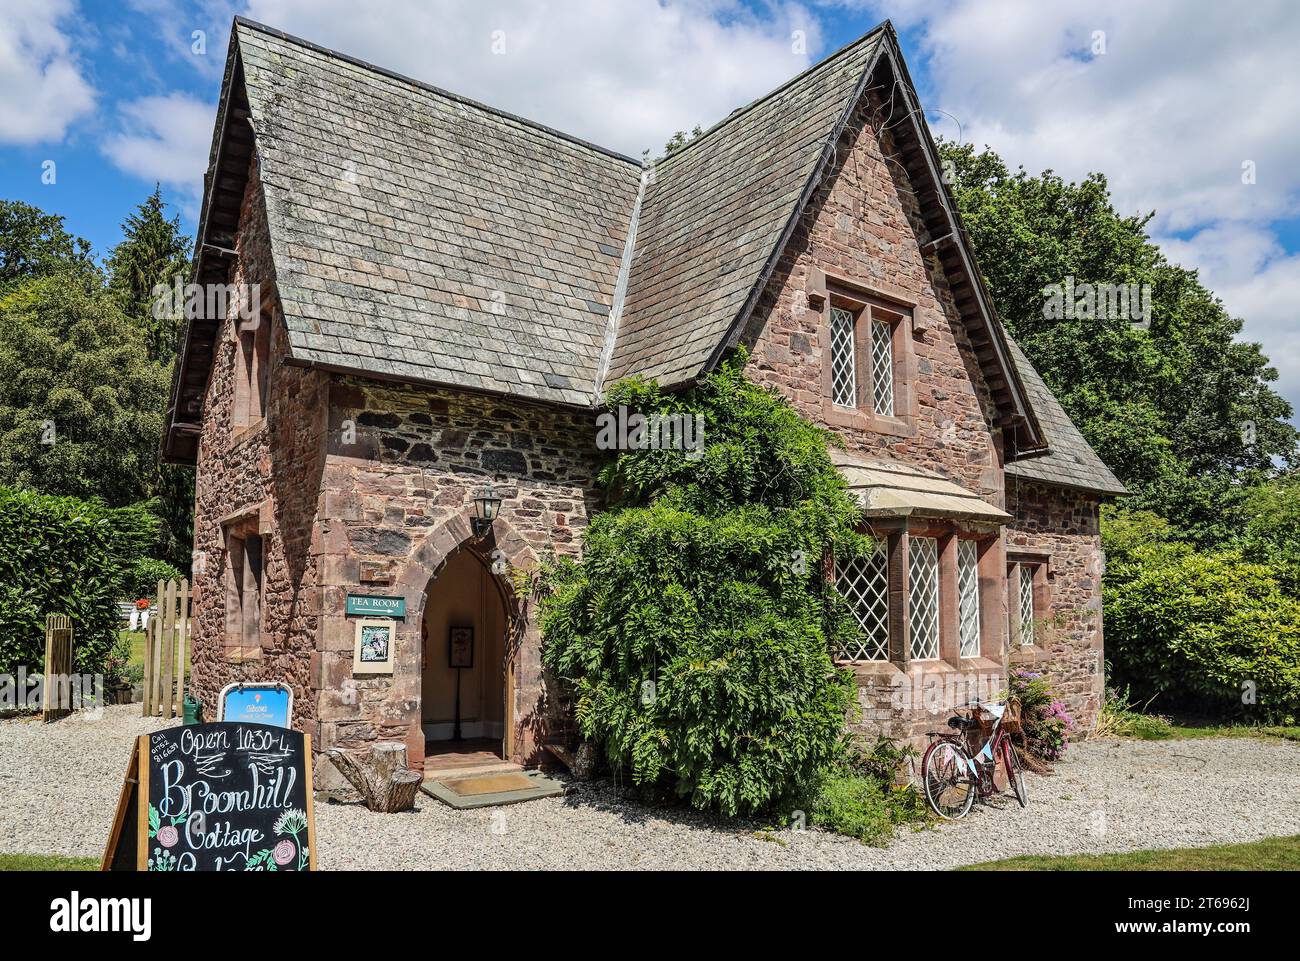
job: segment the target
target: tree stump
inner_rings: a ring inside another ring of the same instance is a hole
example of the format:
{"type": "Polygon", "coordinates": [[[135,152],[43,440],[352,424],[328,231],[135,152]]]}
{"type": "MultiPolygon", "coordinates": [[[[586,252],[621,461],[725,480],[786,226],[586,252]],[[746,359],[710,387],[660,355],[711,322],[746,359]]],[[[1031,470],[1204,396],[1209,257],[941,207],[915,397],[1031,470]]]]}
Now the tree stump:
{"type": "Polygon", "coordinates": [[[374,745],[365,753],[333,749],[327,753],[335,767],[360,793],[369,810],[384,813],[393,813],[412,810],[417,792],[423,779],[423,773],[408,768],[406,748],[403,744],[389,742],[374,745]]]}

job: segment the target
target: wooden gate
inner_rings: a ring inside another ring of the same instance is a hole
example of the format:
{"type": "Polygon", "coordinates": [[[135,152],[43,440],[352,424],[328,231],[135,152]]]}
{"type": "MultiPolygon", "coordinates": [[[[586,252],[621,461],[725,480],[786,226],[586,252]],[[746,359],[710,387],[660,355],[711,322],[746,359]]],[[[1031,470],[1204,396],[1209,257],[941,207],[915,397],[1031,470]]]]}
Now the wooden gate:
{"type": "Polygon", "coordinates": [[[46,615],[46,638],[42,695],[42,722],[51,722],[69,714],[73,710],[71,677],[72,671],[72,628],[70,618],[66,615],[46,615]]]}
{"type": "Polygon", "coordinates": [[[147,627],[143,684],[143,716],[160,716],[169,720],[183,713],[183,707],[190,635],[190,612],[191,592],[188,579],[158,582],[157,612],[150,620],[147,627]]]}

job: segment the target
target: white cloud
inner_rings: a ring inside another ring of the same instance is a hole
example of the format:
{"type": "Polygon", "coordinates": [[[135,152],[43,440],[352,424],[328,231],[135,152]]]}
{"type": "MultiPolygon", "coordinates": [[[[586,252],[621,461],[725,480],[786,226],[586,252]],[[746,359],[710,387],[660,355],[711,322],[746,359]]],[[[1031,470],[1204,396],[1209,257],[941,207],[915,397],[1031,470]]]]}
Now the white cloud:
{"type": "Polygon", "coordinates": [[[1203,279],[1245,323],[1245,337],[1259,341],[1283,374],[1280,389],[1300,411],[1300,340],[1292,311],[1300,263],[1279,246],[1269,224],[1300,215],[1300,128],[1294,105],[1300,102],[1296,49],[1300,46],[1300,6],[1290,0],[1258,0],[1247,7],[1204,0],[1100,0],[1044,3],[1039,0],[949,0],[925,5],[913,0],[880,0],[869,5],[919,33],[929,81],[925,99],[959,118],[966,141],[993,147],[1008,163],[1036,173],[1048,167],[1073,180],[1094,171],[1107,174],[1116,208],[1125,213],[1157,211],[1151,228],[1160,235],[1191,235],[1191,241],[1163,243],[1174,260],[1202,270],[1203,279]],[[1241,182],[1245,161],[1254,163],[1255,184],[1241,182]],[[1106,52],[1093,52],[1098,30],[1106,52]]]}
{"type": "Polygon", "coordinates": [[[96,93],[82,74],[81,65],[71,52],[68,38],[59,25],[75,9],[70,0],[6,0],[0,7],[0,99],[0,143],[29,144],[62,140],[69,124],[93,109],[96,93]]]}
{"type": "Polygon", "coordinates": [[[820,44],[816,21],[795,4],[773,3],[760,20],[736,0],[579,0],[499,0],[471,3],[460,0],[389,0],[361,5],[354,0],[251,0],[249,17],[309,40],[635,156],[647,147],[657,154],[673,131],[710,125],[808,67],[820,44]],[[796,52],[791,33],[805,30],[807,52],[796,52]],[[504,53],[493,53],[494,36],[503,45],[504,53]]]}
{"type": "Polygon", "coordinates": [[[192,216],[201,196],[203,176],[206,170],[215,117],[215,105],[181,93],[174,93],[164,96],[148,96],[118,104],[118,129],[103,141],[102,150],[117,167],[146,181],[158,181],[180,191],[187,216],[192,216]]]}

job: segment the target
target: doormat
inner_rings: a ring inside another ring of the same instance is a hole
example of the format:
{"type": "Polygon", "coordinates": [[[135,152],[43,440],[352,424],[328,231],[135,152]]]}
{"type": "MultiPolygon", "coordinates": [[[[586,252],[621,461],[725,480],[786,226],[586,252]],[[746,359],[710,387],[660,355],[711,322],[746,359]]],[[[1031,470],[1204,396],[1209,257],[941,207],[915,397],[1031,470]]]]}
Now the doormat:
{"type": "Polygon", "coordinates": [[[461,778],[428,779],[422,785],[422,791],[458,810],[518,803],[544,797],[558,796],[564,792],[564,785],[536,773],[509,772],[500,774],[461,778]]]}

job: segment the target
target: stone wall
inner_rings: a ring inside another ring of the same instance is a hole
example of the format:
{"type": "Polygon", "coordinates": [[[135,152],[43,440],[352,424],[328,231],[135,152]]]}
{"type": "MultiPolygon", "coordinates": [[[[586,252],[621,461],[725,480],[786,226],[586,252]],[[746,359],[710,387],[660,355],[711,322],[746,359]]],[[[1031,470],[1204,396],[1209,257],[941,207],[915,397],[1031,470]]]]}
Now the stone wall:
{"type": "MultiPolygon", "coordinates": [[[[795,232],[741,340],[750,350],[749,377],[777,388],[808,418],[835,428],[850,449],[934,471],[1002,506],[1001,434],[993,404],[937,257],[922,257],[921,246],[931,239],[920,223],[918,203],[905,173],[885,160],[869,121],[872,107],[867,104],[849,123],[840,145],[844,161],[815,198],[795,232]],[[910,426],[888,434],[849,422],[829,420],[823,361],[829,338],[829,305],[819,310],[809,306],[808,292],[818,270],[849,276],[891,296],[914,303],[916,317],[924,319],[926,330],[911,338],[915,358],[914,417],[910,426]]],[[[882,138],[885,152],[898,154],[887,131],[882,138]]]]}
{"type": "MultiPolygon", "coordinates": [[[[750,350],[749,377],[780,390],[804,416],[834,430],[852,451],[937,472],[999,506],[1004,506],[1001,436],[996,410],[937,257],[920,253],[930,239],[919,217],[919,205],[906,174],[884,157],[898,153],[887,130],[878,140],[871,120],[877,105],[868,103],[849,121],[837,152],[844,159],[805,212],[741,340],[750,350]],[[827,384],[830,305],[814,306],[820,275],[851,279],[859,292],[910,305],[918,330],[909,340],[911,382],[902,398],[901,417],[886,424],[831,408],[827,384]]],[[[954,661],[855,664],[860,715],[853,727],[868,740],[879,733],[921,744],[926,730],[942,728],[953,707],[974,699],[992,697],[1005,687],[1005,661],[988,656],[954,661]]],[[[982,567],[982,603],[1003,605],[1005,590],[1000,534],[995,536],[993,556],[982,567]]],[[[999,633],[987,639],[985,650],[1001,650],[1006,618],[993,618],[999,633]]]]}
{"type": "Polygon", "coordinates": [[[318,542],[323,601],[321,643],[318,655],[320,744],[358,745],[374,739],[405,739],[412,757],[424,754],[420,727],[421,629],[426,589],[439,568],[458,549],[474,549],[499,570],[502,591],[512,598],[514,661],[514,759],[527,763],[538,762],[551,706],[541,674],[539,637],[529,604],[513,600],[507,568],[531,568],[544,553],[576,554],[592,505],[596,461],[594,414],[450,391],[386,385],[361,379],[334,377],[329,390],[329,425],[318,542]],[[395,674],[352,678],[353,624],[344,615],[347,592],[357,587],[407,598],[407,617],[398,630],[395,674]],[[504,501],[492,537],[480,542],[470,535],[474,493],[490,480],[504,501]],[[389,584],[361,585],[362,566],[384,572],[389,584]]]}
{"type": "MultiPolygon", "coordinates": [[[[251,428],[234,426],[236,366],[235,318],[228,319],[219,340],[205,397],[196,475],[192,688],[202,700],[206,717],[215,721],[218,691],[231,681],[288,681],[294,689],[294,726],[309,731],[317,711],[312,682],[312,653],[315,649],[320,606],[312,541],[319,481],[324,462],[326,375],[285,364],[287,332],[277,314],[272,321],[267,411],[263,423],[251,428]],[[226,649],[225,579],[228,561],[222,524],[236,517],[255,513],[263,540],[263,598],[260,650],[241,652],[226,649]]],[[[241,211],[237,245],[239,260],[228,281],[234,284],[260,284],[264,293],[275,288],[262,192],[254,161],[241,211]]]]}
{"type": "Polygon", "coordinates": [[[1046,674],[1084,732],[1092,726],[1104,692],[1104,670],[1101,584],[1102,562],[1098,497],[1094,494],[1020,481],[1013,477],[1008,478],[1008,509],[1015,517],[1006,532],[1008,555],[1013,562],[1017,551],[1050,556],[1048,583],[1050,602],[1048,611],[1036,620],[1036,645],[1012,650],[1010,667],[1046,674]]]}

